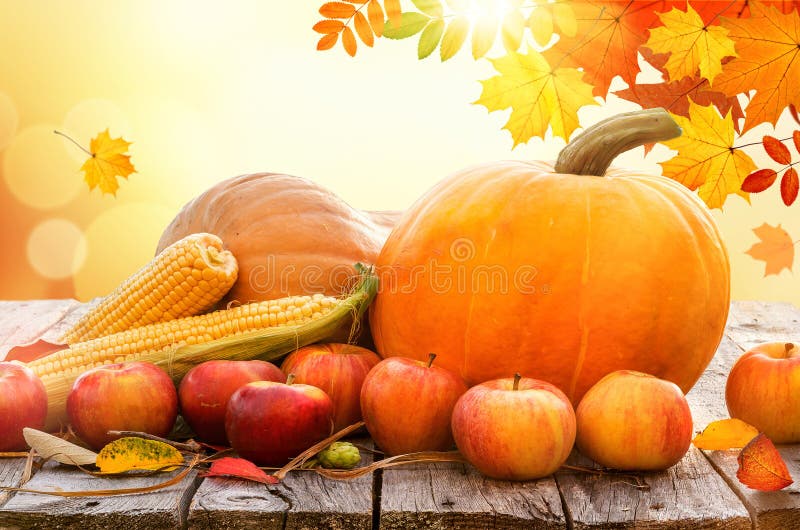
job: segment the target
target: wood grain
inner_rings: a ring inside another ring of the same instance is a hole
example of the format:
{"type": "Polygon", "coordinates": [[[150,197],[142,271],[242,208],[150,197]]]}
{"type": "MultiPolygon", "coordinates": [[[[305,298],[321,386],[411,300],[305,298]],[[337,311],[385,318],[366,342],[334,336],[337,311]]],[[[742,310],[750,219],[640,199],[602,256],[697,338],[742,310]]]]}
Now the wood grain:
{"type": "MultiPolygon", "coordinates": [[[[205,478],[193,498],[189,509],[188,526],[192,529],[299,529],[303,528],[370,529],[372,524],[372,499],[373,477],[369,475],[348,481],[326,480],[313,471],[296,471],[289,474],[280,484],[267,486],[259,483],[216,478],[205,478]]],[[[362,451],[362,463],[372,463],[372,455],[367,451],[362,451]]],[[[364,438],[353,442],[371,446],[371,442],[364,438]]]]}
{"type": "Polygon", "coordinates": [[[567,524],[558,490],[554,480],[549,477],[535,481],[521,482],[496,481],[482,476],[472,466],[455,463],[438,463],[422,465],[411,465],[385,469],[382,474],[380,501],[380,529],[428,528],[445,529],[450,528],[473,529],[498,528],[506,529],[529,528],[566,528],[567,524]]]}
{"type": "Polygon", "coordinates": [[[4,359],[6,354],[13,346],[26,344],[41,338],[54,340],[58,338],[51,330],[71,312],[77,309],[82,310],[83,305],[74,300],[37,300],[33,301],[0,301],[0,360],[4,359]]]}
{"type": "MultiPolygon", "coordinates": [[[[7,487],[19,487],[24,471],[26,462],[26,458],[10,458],[6,459],[0,459],[0,486],[7,487]]],[[[11,492],[0,490],[0,507],[14,494],[11,492]]]]}
{"type": "MultiPolygon", "coordinates": [[[[694,413],[701,417],[708,411],[714,410],[713,419],[727,416],[727,410],[724,405],[724,390],[728,372],[738,357],[747,349],[761,342],[795,340],[800,340],[800,310],[789,304],[758,302],[740,302],[733,304],[726,331],[726,337],[714,360],[714,364],[721,369],[707,371],[689,395],[694,413]]],[[[795,482],[790,486],[778,492],[761,492],[750,489],[740,483],[736,477],[738,451],[706,451],[706,456],[741,499],[749,511],[756,528],[760,529],[800,530],[800,444],[779,446],[780,452],[795,482]]]]}
{"type": "MultiPolygon", "coordinates": [[[[61,497],[19,492],[0,508],[0,527],[16,527],[28,529],[73,528],[84,530],[115,528],[175,528],[183,525],[189,501],[196,488],[195,480],[196,472],[192,471],[181,482],[170,487],[148,493],[99,497],[61,497]]],[[[181,471],[162,473],[146,477],[94,477],[78,471],[71,467],[49,462],[25,485],[26,489],[45,491],[81,491],[122,488],[147,487],[167,480],[181,471]]]]}

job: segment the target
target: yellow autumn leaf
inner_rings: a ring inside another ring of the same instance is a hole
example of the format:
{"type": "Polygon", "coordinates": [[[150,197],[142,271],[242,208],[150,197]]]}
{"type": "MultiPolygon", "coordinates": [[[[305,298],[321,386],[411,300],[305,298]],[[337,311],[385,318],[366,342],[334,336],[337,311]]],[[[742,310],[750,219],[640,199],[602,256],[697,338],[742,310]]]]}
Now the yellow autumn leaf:
{"type": "Polygon", "coordinates": [[[126,154],[131,144],[121,137],[112,139],[107,128],[90,141],[90,157],[80,169],[85,172],[85,179],[91,191],[98,186],[102,193],[108,193],[114,195],[119,187],[117,176],[126,178],[136,170],[130,160],[130,155],[126,154]]]}
{"type": "Polygon", "coordinates": [[[183,456],[177,449],[163,442],[136,437],[124,437],[111,442],[103,447],[97,457],[96,464],[102,473],[120,473],[132,470],[158,470],[171,471],[184,462],[183,456]]]}
{"type": "Polygon", "coordinates": [[[699,14],[688,4],[686,13],[674,7],[670,12],[659,14],[663,26],[650,29],[650,38],[644,45],[656,53],[669,53],[665,68],[669,74],[671,81],[678,81],[685,77],[693,77],[699,68],[701,77],[708,79],[709,85],[713,85],[714,78],[722,72],[722,58],[736,56],[734,41],[728,37],[729,30],[719,25],[706,25],[699,14]]]}
{"type": "Polygon", "coordinates": [[[526,54],[512,53],[490,61],[499,74],[481,82],[483,86],[481,97],[474,103],[485,106],[490,112],[512,108],[510,118],[504,127],[511,133],[515,146],[526,142],[534,136],[544,137],[548,127],[552,128],[553,135],[567,139],[579,125],[577,112],[582,106],[599,104],[592,95],[592,86],[582,81],[583,73],[577,69],[563,67],[553,68],[543,55],[530,48],[526,54]]]}
{"type": "Polygon", "coordinates": [[[689,118],[673,114],[673,118],[683,130],[682,136],[663,143],[668,147],[677,150],[678,154],[670,160],[661,163],[664,175],[683,184],[692,190],[697,190],[700,197],[710,208],[721,208],[729,194],[738,194],[749,202],[749,194],[741,190],[742,181],[757,168],[751,158],[740,149],[735,148],[733,122],[730,110],[723,119],[714,106],[701,106],[689,100],[689,118]]]}
{"type": "Polygon", "coordinates": [[[735,418],[731,418],[712,422],[699,434],[693,439],[692,443],[699,449],[712,450],[725,450],[744,447],[754,438],[759,434],[758,430],[754,427],[743,421],[735,418]]]}

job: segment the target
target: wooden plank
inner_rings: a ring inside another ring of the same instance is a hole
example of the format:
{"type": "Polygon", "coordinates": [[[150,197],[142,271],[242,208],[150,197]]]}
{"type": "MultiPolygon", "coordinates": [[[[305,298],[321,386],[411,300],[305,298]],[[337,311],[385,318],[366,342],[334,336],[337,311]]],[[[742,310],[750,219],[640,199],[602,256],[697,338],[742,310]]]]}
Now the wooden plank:
{"type": "Polygon", "coordinates": [[[552,477],[526,482],[513,482],[492,480],[481,475],[471,466],[457,463],[438,463],[434,464],[400,466],[383,470],[380,494],[380,529],[428,528],[452,528],[473,529],[496,528],[511,529],[522,528],[566,528],[567,524],[557,486],[552,477]]]}
{"type": "Polygon", "coordinates": [[[74,300],[35,300],[33,301],[0,301],[0,361],[4,358],[9,349],[16,345],[26,344],[44,336],[45,339],[55,340],[59,337],[47,333],[71,312],[82,305],[74,300]]]}
{"type": "MultiPolygon", "coordinates": [[[[713,364],[717,369],[707,371],[688,396],[694,412],[704,410],[713,411],[712,417],[702,419],[718,419],[727,417],[724,394],[727,375],[733,364],[743,351],[760,342],[800,339],[800,311],[792,305],[760,302],[735,302],[732,307],[726,332],[727,337],[718,351],[713,364]]],[[[759,529],[779,529],[783,530],[800,529],[800,444],[779,446],[780,452],[796,483],[778,492],[759,492],[748,488],[740,483],[736,477],[738,451],[711,451],[703,452],[740,498],[749,511],[755,527],[759,529]]],[[[702,418],[702,413],[696,412],[697,416],[702,418]]],[[[701,421],[700,427],[706,423],[701,421]]]]}
{"type": "MultiPolygon", "coordinates": [[[[748,512],[736,496],[698,450],[693,447],[678,464],[663,472],[641,473],[631,476],[609,474],[597,475],[571,470],[562,470],[555,475],[565,502],[573,528],[647,528],[670,529],[751,529],[751,523],[748,512]]],[[[575,451],[568,461],[569,464],[586,467],[596,466],[593,462],[575,451]]]]}
{"type": "MultiPolygon", "coordinates": [[[[325,479],[312,471],[297,471],[289,474],[280,484],[267,486],[258,483],[210,478],[204,479],[194,496],[189,507],[188,524],[189,529],[289,529],[312,528],[370,529],[372,524],[372,499],[373,477],[369,475],[348,481],[340,481],[325,479]]],[[[372,455],[367,451],[362,451],[362,463],[372,463],[372,455]]],[[[371,442],[365,439],[358,439],[353,442],[371,446],[371,442]]]]}
{"type": "MultiPolygon", "coordinates": [[[[7,487],[20,487],[21,481],[24,471],[26,462],[26,458],[10,458],[6,459],[0,459],[0,486],[7,487]]],[[[14,493],[0,490],[0,506],[2,506],[14,493]]]]}
{"type": "MultiPolygon", "coordinates": [[[[59,497],[28,493],[18,493],[0,508],[0,527],[14,527],[27,529],[74,528],[84,530],[115,528],[174,528],[183,526],[190,499],[196,488],[196,472],[192,471],[179,483],[163,489],[143,494],[120,495],[101,497],[59,497]]],[[[147,487],[167,480],[181,471],[162,473],[147,477],[94,477],[80,472],[71,467],[49,462],[24,486],[29,489],[48,491],[79,491],[141,487],[147,487]]]]}

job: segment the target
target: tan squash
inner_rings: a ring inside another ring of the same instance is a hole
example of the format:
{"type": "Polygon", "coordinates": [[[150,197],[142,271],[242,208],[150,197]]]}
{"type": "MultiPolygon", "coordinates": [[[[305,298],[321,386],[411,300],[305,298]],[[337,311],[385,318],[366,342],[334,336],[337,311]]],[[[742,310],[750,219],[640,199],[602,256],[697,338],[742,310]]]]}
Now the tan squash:
{"type": "Polygon", "coordinates": [[[290,295],[321,293],[328,295],[338,295],[346,292],[356,263],[373,264],[399,212],[366,212],[351,207],[335,194],[307,179],[283,174],[258,173],[239,176],[220,182],[184,206],[162,235],[157,252],[190,233],[205,232],[219,236],[239,262],[239,278],[222,303],[233,301],[242,303],[272,299],[290,295]]]}

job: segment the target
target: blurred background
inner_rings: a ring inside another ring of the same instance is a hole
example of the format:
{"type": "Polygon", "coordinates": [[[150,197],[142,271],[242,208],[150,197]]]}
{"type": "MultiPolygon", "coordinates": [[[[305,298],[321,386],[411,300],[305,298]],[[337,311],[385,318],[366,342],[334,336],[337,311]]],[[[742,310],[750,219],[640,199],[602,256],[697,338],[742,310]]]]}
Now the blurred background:
{"type": "MultiPolygon", "coordinates": [[[[405,209],[437,180],[469,164],[499,159],[553,159],[564,144],[561,139],[536,139],[513,150],[510,135],[501,129],[508,115],[472,105],[482,90],[478,80],[494,75],[488,60],[474,61],[466,50],[442,64],[436,54],[421,62],[416,59],[416,39],[400,41],[377,40],[374,50],[361,46],[354,60],[338,46],[327,52],[316,52],[317,35],[310,28],[318,19],[319,2],[240,0],[223,4],[191,1],[119,0],[113,2],[38,0],[34,2],[0,1],[0,190],[0,299],[73,298],[85,300],[105,294],[152,257],[161,232],[185,202],[220,180],[239,174],[260,171],[282,172],[308,177],[336,192],[353,206],[366,209],[405,209]],[[105,128],[133,143],[130,150],[137,172],[122,180],[116,197],[87,189],[80,168],[87,154],[52,132],[61,130],[88,148],[90,139],[105,128]]],[[[744,254],[758,240],[751,230],[765,222],[785,228],[794,240],[800,238],[800,203],[785,208],[775,188],[746,200],[731,195],[722,211],[714,210],[731,255],[734,299],[787,300],[800,305],[800,278],[789,270],[764,278],[764,263],[744,254]]],[[[670,150],[658,145],[646,158],[641,148],[623,155],[616,163],[660,174],[658,163],[670,157],[670,150]]],[[[584,125],[637,106],[611,97],[603,106],[581,110],[584,125]]],[[[787,113],[778,125],[778,137],[790,136],[793,126],[787,113]]],[[[759,141],[772,128],[758,127],[742,140],[759,141]]]]}

